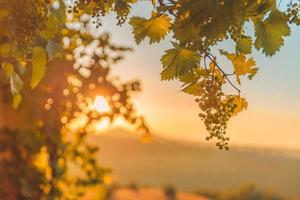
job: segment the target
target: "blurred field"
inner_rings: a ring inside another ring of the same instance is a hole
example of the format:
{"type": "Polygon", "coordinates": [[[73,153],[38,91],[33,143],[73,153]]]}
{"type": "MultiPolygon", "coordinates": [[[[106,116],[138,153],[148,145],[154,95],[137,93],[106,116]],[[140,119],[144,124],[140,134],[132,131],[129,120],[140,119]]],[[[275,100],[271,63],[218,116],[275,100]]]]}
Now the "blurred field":
{"type": "Polygon", "coordinates": [[[125,184],[135,183],[146,186],[159,187],[167,185],[171,185],[182,191],[194,191],[206,189],[215,190],[235,188],[242,184],[251,183],[262,189],[271,189],[280,194],[296,199],[300,199],[300,163],[299,152],[292,152],[292,153],[260,149],[242,148],[233,148],[228,152],[218,150],[214,147],[210,147],[206,145],[175,142],[160,138],[154,138],[153,142],[149,144],[142,144],[135,135],[121,130],[114,130],[107,134],[103,134],[90,139],[100,147],[99,159],[102,165],[111,167],[118,183],[125,184]]]}
{"type": "MultiPolygon", "coordinates": [[[[131,189],[127,188],[122,188],[117,190],[116,190],[114,194],[112,199],[117,200],[168,200],[168,198],[162,189],[156,188],[143,188],[136,190],[131,189]]],[[[190,194],[182,192],[178,192],[176,196],[176,200],[208,200],[208,199],[202,196],[198,195],[190,194]]]]}

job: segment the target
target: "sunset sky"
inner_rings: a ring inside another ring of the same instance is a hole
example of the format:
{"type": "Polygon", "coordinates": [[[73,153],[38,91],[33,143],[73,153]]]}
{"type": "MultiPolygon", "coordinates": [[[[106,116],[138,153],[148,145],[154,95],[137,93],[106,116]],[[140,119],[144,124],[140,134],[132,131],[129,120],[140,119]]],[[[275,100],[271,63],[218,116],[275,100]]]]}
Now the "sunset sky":
{"type": "MultiPolygon", "coordinates": [[[[300,77],[300,69],[299,65],[300,61],[300,28],[292,27],[292,36],[285,39],[285,46],[273,57],[267,58],[259,52],[255,51],[253,55],[256,60],[259,67],[259,72],[252,82],[244,78],[241,88],[243,97],[244,96],[249,100],[249,106],[248,110],[241,113],[231,121],[228,131],[231,138],[231,143],[239,145],[273,147],[284,148],[295,148],[300,149],[300,77]]],[[[202,122],[198,116],[199,109],[194,101],[194,97],[184,94],[180,92],[180,84],[174,81],[168,82],[160,82],[160,74],[162,67],[160,63],[160,58],[165,50],[170,49],[170,34],[164,41],[159,44],[149,45],[147,40],[137,46],[132,35],[130,26],[126,24],[122,27],[116,27],[114,17],[109,17],[104,20],[102,30],[111,32],[113,41],[119,44],[130,46],[134,48],[134,52],[126,55],[126,59],[114,68],[114,74],[120,75],[121,80],[140,79],[143,87],[143,92],[135,97],[139,112],[144,115],[150,126],[153,133],[157,134],[164,137],[194,141],[203,141],[207,133],[202,122]]],[[[138,5],[134,11],[133,15],[137,14],[146,16],[150,16],[150,3],[144,2],[138,5]]],[[[233,52],[234,48],[231,42],[226,42],[220,45],[233,52]]],[[[219,57],[219,62],[224,64],[224,60],[219,57]]],[[[247,31],[251,34],[251,28],[247,31]]]]}

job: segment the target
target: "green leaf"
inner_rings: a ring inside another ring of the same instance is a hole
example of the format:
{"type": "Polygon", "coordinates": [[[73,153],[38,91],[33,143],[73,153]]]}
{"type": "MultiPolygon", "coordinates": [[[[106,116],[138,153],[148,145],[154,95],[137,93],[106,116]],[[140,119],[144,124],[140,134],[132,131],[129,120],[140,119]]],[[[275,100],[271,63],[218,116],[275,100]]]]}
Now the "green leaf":
{"type": "Polygon", "coordinates": [[[249,79],[252,79],[253,77],[257,72],[258,68],[254,68],[255,65],[256,67],[256,62],[251,58],[247,59],[245,55],[243,54],[232,54],[222,50],[220,50],[220,53],[225,56],[232,62],[234,69],[234,70],[236,77],[238,83],[241,84],[240,77],[240,76],[247,75],[249,79]]]}
{"type": "Polygon", "coordinates": [[[36,47],[33,49],[32,64],[32,75],[31,84],[30,84],[32,89],[34,89],[42,79],[44,77],[46,68],[46,64],[47,60],[46,53],[44,49],[40,47],[36,47]]]}
{"type": "Polygon", "coordinates": [[[21,94],[16,94],[18,95],[13,96],[13,104],[12,105],[14,109],[17,109],[19,106],[22,100],[22,98],[21,94]]]}
{"type": "Polygon", "coordinates": [[[49,60],[51,60],[55,58],[62,58],[63,54],[62,55],[63,51],[62,53],[63,50],[62,47],[58,44],[54,42],[51,40],[49,41],[48,42],[46,47],[46,51],[49,58],[49,60]]]}
{"type": "Polygon", "coordinates": [[[189,72],[199,65],[199,63],[201,58],[199,54],[198,53],[193,51],[186,48],[179,47],[179,46],[175,44],[174,48],[167,50],[165,55],[162,56],[161,61],[162,64],[164,69],[161,73],[161,79],[164,80],[170,80],[176,78],[185,74],[189,72]]]}
{"type": "Polygon", "coordinates": [[[209,75],[206,69],[204,69],[199,67],[197,68],[196,68],[190,72],[184,74],[180,76],[179,75],[179,80],[184,83],[183,87],[184,86],[188,84],[196,81],[200,78],[203,77],[207,77],[209,75]]]}
{"type": "Polygon", "coordinates": [[[53,37],[57,34],[58,30],[58,27],[59,21],[56,16],[52,14],[52,15],[49,16],[46,23],[46,27],[42,32],[41,30],[40,36],[44,38],[45,40],[49,40],[53,38],[55,38],[53,37]]]}
{"type": "Polygon", "coordinates": [[[11,92],[13,95],[14,96],[18,95],[19,94],[21,89],[22,89],[24,84],[19,75],[15,73],[14,75],[10,76],[10,84],[11,92]]]}
{"type": "Polygon", "coordinates": [[[184,83],[186,83],[184,84],[190,83],[196,80],[197,76],[193,71],[191,73],[187,73],[179,77],[179,80],[184,83]]]}
{"type": "Polygon", "coordinates": [[[283,38],[284,36],[288,36],[290,33],[290,27],[289,27],[287,22],[288,20],[283,13],[277,10],[273,10],[270,14],[267,19],[263,20],[265,21],[257,20],[255,22],[255,36],[256,34],[255,46],[258,50],[262,48],[263,52],[267,56],[271,56],[275,54],[280,48],[284,43],[284,39],[283,38]]]}
{"type": "Polygon", "coordinates": [[[252,42],[251,37],[244,37],[236,41],[236,51],[240,53],[249,54],[251,54],[252,50],[252,42]]]}
{"type": "Polygon", "coordinates": [[[170,22],[170,18],[165,14],[160,14],[153,12],[152,17],[148,19],[141,17],[132,17],[130,20],[129,24],[132,26],[135,39],[136,43],[138,44],[147,37],[151,38],[150,39],[150,44],[156,42],[158,42],[166,36],[170,29],[171,24],[170,22]]]}
{"type": "Polygon", "coordinates": [[[181,91],[191,95],[198,96],[200,96],[202,92],[202,90],[204,86],[203,82],[194,82],[196,83],[192,83],[188,85],[184,88],[181,91]]]}

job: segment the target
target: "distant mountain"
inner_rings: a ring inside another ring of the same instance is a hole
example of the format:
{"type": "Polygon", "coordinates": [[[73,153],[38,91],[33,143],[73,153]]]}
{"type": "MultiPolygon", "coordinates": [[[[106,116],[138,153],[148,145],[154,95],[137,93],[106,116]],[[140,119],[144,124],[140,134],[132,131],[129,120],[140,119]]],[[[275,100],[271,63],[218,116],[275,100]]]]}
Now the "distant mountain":
{"type": "Polygon", "coordinates": [[[154,186],[172,185],[180,190],[193,191],[200,189],[227,189],[236,187],[242,184],[252,183],[263,189],[273,189],[277,193],[297,199],[300,199],[300,159],[297,153],[293,152],[293,157],[288,156],[287,152],[283,152],[251,148],[233,148],[229,151],[221,151],[207,145],[181,142],[168,140],[157,137],[154,137],[153,142],[147,144],[141,143],[136,135],[122,130],[114,130],[101,135],[96,136],[92,136],[91,141],[100,147],[99,160],[102,164],[111,168],[118,181],[122,184],[136,183],[141,185],[154,186]]]}

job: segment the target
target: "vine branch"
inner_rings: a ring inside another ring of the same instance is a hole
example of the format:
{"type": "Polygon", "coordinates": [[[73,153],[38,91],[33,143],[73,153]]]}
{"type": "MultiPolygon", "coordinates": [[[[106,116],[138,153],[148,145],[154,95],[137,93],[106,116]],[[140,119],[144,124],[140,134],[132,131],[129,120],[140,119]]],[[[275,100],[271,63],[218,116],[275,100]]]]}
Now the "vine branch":
{"type": "Polygon", "coordinates": [[[239,88],[234,85],[228,77],[229,76],[236,74],[234,72],[229,74],[227,73],[217,64],[216,59],[212,54],[208,53],[207,54],[206,52],[205,57],[209,58],[211,62],[213,62],[215,66],[219,69],[228,82],[234,89],[238,91],[239,94],[242,91],[239,88]]]}

